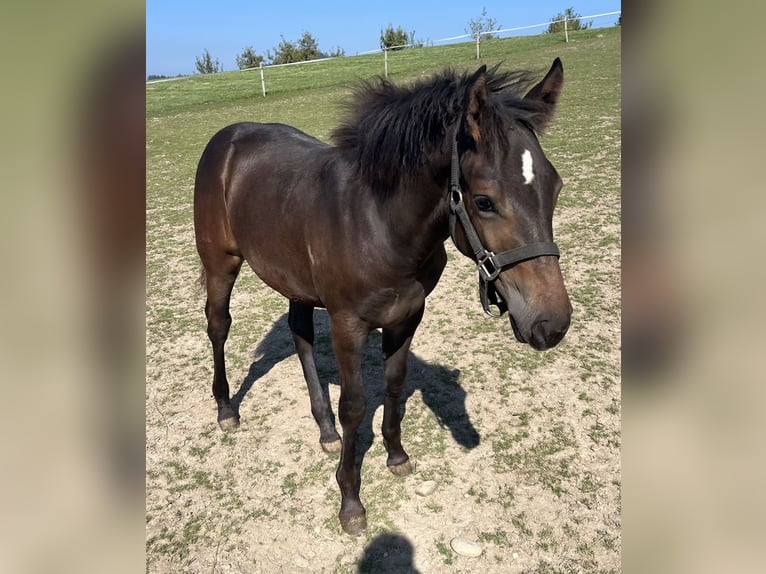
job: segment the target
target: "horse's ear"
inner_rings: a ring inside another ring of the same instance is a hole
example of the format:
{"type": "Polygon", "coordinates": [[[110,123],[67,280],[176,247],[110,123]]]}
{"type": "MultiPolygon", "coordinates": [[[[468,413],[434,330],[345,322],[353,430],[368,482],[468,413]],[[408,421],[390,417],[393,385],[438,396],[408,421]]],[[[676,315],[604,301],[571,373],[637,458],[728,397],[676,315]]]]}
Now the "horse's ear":
{"type": "Polygon", "coordinates": [[[542,112],[535,118],[536,124],[535,128],[541,130],[545,128],[552,118],[558,101],[560,96],[563,84],[563,66],[560,59],[557,57],[545,77],[526,94],[525,99],[530,100],[538,101],[544,104],[542,112]]]}
{"type": "Polygon", "coordinates": [[[481,126],[486,114],[488,95],[486,80],[486,65],[483,65],[468,79],[464,105],[464,123],[466,133],[477,145],[481,138],[481,126]]]}

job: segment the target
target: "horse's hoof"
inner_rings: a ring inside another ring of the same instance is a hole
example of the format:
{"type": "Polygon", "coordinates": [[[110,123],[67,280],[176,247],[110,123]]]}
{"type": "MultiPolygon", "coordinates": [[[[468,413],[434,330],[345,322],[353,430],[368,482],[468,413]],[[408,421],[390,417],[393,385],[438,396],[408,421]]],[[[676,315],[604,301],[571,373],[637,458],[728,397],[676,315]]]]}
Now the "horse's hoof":
{"type": "Polygon", "coordinates": [[[413,470],[410,460],[406,460],[405,462],[395,465],[388,466],[389,469],[394,475],[402,477],[410,475],[413,470]]]}
{"type": "Polygon", "coordinates": [[[240,420],[239,416],[235,416],[223,419],[218,421],[220,427],[222,431],[227,432],[235,430],[240,426],[240,420]]]}
{"type": "Polygon", "coordinates": [[[357,536],[361,534],[366,530],[367,526],[365,513],[360,515],[356,515],[345,517],[343,516],[339,516],[340,521],[343,531],[350,535],[357,536]]]}
{"type": "Polygon", "coordinates": [[[336,454],[341,452],[342,446],[342,441],[338,439],[328,442],[321,442],[320,440],[320,445],[322,449],[325,453],[332,454],[336,454]]]}

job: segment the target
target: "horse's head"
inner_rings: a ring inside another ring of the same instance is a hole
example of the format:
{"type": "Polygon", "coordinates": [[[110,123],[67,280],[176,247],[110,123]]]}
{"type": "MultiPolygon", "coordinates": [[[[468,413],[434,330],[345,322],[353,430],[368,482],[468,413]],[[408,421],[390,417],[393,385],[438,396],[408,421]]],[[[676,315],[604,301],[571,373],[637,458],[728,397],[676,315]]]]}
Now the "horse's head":
{"type": "MultiPolygon", "coordinates": [[[[536,136],[551,120],[563,84],[563,67],[557,57],[546,76],[522,98],[511,99],[489,81],[484,66],[468,79],[457,141],[462,204],[485,250],[498,254],[530,245],[553,245],[552,216],[562,182],[556,170],[544,154],[536,136]]],[[[513,331],[518,340],[540,350],[555,346],[563,337],[569,327],[572,308],[563,281],[557,256],[545,254],[502,266],[493,285],[507,306],[513,331]]],[[[455,225],[454,240],[461,252],[474,258],[475,249],[462,225],[455,225]]]]}

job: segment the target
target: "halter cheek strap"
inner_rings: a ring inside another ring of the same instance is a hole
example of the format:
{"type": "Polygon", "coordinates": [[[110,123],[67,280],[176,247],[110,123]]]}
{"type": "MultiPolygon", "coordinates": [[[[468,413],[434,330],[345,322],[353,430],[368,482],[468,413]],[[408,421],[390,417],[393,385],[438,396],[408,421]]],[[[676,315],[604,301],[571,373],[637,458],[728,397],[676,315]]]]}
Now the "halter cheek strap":
{"type": "Polygon", "coordinates": [[[463,200],[463,193],[459,183],[459,160],[457,146],[457,128],[453,141],[452,152],[449,207],[449,219],[450,235],[456,246],[456,226],[459,221],[472,250],[479,274],[480,299],[485,312],[490,316],[499,317],[507,310],[507,305],[498,296],[494,286],[494,282],[504,268],[526,260],[548,255],[559,257],[560,253],[555,243],[551,242],[541,242],[524,245],[517,248],[496,254],[485,248],[470,219],[463,200]],[[493,312],[490,307],[496,307],[499,311],[493,312]]]}

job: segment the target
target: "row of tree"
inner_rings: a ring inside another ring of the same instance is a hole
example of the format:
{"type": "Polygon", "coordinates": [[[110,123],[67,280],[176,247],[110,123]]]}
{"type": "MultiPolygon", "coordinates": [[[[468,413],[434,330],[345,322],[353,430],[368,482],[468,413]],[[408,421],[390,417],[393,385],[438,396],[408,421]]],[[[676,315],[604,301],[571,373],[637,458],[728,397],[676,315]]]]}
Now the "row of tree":
{"type": "MultiPolygon", "coordinates": [[[[381,30],[380,41],[380,48],[392,50],[424,46],[423,40],[415,41],[415,31],[408,33],[400,26],[395,29],[390,23],[385,30],[381,30]]],[[[495,38],[493,31],[499,30],[501,26],[495,18],[489,16],[484,7],[481,16],[475,19],[469,20],[465,33],[475,40],[481,41],[495,38]]],[[[567,30],[582,30],[589,29],[593,22],[581,23],[581,15],[574,11],[574,8],[570,7],[550,19],[550,23],[546,33],[556,33],[564,31],[564,24],[563,20],[567,20],[567,30]]],[[[617,25],[621,25],[621,16],[617,23],[617,25]]]]}
{"type": "MultiPolygon", "coordinates": [[[[265,55],[257,54],[252,46],[247,46],[236,58],[237,68],[242,69],[258,67],[262,64],[283,64],[314,60],[329,57],[345,56],[345,51],[339,47],[330,52],[320,51],[318,40],[305,30],[297,41],[291,42],[281,36],[282,40],[273,50],[267,50],[265,55]]],[[[407,32],[401,25],[395,28],[390,24],[380,32],[380,48],[384,50],[396,50],[424,46],[423,40],[415,40],[415,31],[407,32]]],[[[487,15],[486,8],[483,8],[481,16],[476,19],[469,20],[466,33],[479,42],[494,38],[492,31],[500,29],[500,24],[493,18],[487,15]]],[[[564,31],[563,21],[566,17],[568,30],[583,30],[591,27],[592,22],[582,24],[580,15],[571,7],[551,18],[547,33],[556,33],[564,31]]],[[[199,75],[224,71],[219,59],[214,60],[206,49],[200,57],[196,57],[195,66],[199,75]]]]}
{"type": "MultiPolygon", "coordinates": [[[[292,42],[287,40],[282,36],[279,44],[272,50],[267,50],[265,55],[257,54],[252,46],[247,46],[235,58],[238,69],[259,67],[262,63],[275,65],[314,60],[329,57],[345,56],[345,52],[341,47],[329,52],[320,51],[318,41],[308,32],[303,32],[302,36],[296,41],[292,42]]],[[[202,57],[195,57],[195,66],[198,73],[203,74],[216,73],[224,70],[218,58],[214,61],[208,50],[204,50],[202,57]]]]}

